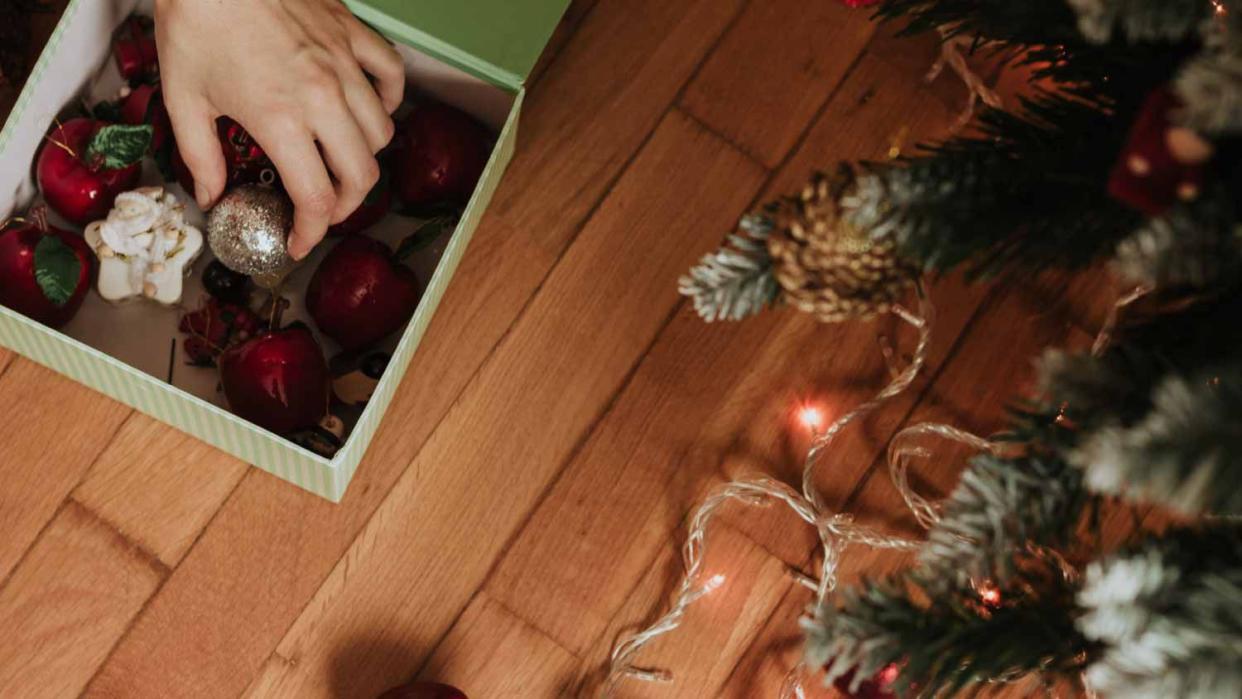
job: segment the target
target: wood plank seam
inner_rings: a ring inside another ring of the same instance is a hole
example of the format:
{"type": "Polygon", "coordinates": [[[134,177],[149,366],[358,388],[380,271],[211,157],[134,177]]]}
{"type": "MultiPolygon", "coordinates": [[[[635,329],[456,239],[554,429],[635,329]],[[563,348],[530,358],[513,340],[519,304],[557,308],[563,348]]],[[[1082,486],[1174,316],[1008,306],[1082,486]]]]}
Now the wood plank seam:
{"type": "MultiPolygon", "coordinates": [[[[510,533],[501,549],[502,553],[494,559],[457,617],[430,647],[432,651],[427,654],[418,668],[418,673],[422,671],[451,632],[454,625],[484,591],[491,578],[504,559],[504,553],[511,549],[513,543],[522,533],[533,517],[594,434],[600,423],[611,413],[616,403],[642,365],[645,357],[660,339],[664,331],[682,308],[684,302],[679,302],[672,308],[644,350],[637,355],[616,389],[608,398],[565,456],[541,494],[534,499],[521,521],[510,533]]],[[[492,599],[494,603],[576,658],[579,657],[542,629],[538,624],[512,609],[500,600],[492,599]]]]}
{"type": "Polygon", "coordinates": [[[69,496],[65,500],[61,509],[74,509],[96,523],[115,538],[120,545],[136,560],[144,563],[154,571],[158,576],[165,578],[172,572],[171,568],[165,564],[153,553],[140,544],[132,540],[119,529],[84,504],[69,496]]]}
{"type": "Polygon", "coordinates": [[[94,521],[111,534],[131,552],[134,558],[144,563],[158,574],[159,583],[128,622],[124,631],[118,635],[104,657],[91,674],[79,696],[85,696],[98,674],[134,625],[171,576],[173,569],[165,564],[153,553],[140,544],[132,540],[108,520],[70,495],[65,500],[61,508],[72,507],[94,521]]]}
{"type": "MultiPolygon", "coordinates": [[[[23,564],[31,551],[43,536],[51,525],[70,503],[70,496],[67,495],[48,519],[41,527],[39,531],[22,552],[6,575],[0,578],[0,591],[5,588],[15,573],[23,564]]],[[[67,491],[71,493],[79,487],[89,473],[103,456],[107,448],[120,432],[126,423],[132,418],[134,411],[131,409],[114,433],[102,447],[88,466],[84,469],[77,483],[67,491]]],[[[0,370],[0,376],[7,372],[8,368],[18,360],[29,361],[16,357],[0,370]]],[[[92,511],[91,516],[100,519],[92,511]]],[[[108,527],[115,529],[109,522],[108,527]]]]}
{"type": "MultiPolygon", "coordinates": [[[[847,82],[849,78],[856,70],[860,62],[867,53],[867,49],[863,48],[854,58],[839,80],[808,120],[796,139],[774,168],[769,170],[758,160],[730,140],[704,124],[701,120],[679,106],[680,97],[670,106],[669,113],[675,111],[731,147],[736,151],[742,154],[768,172],[764,182],[760,185],[757,196],[751,201],[749,208],[753,208],[761,204],[767,191],[773,184],[777,177],[802,148],[810,134],[825,112],[833,102],[839,91],[847,82]]],[[[624,392],[653,346],[660,340],[672,319],[683,309],[688,301],[682,300],[674,307],[673,311],[657,333],[653,341],[638,359],[616,391],[609,399],[607,407],[597,418],[586,431],[556,475],[528,513],[526,518],[509,539],[510,544],[520,535],[541,503],[546,499],[564,475],[565,469],[573,460],[597,429],[600,422],[605,419],[617,400],[624,392]]],[[[698,72],[703,66],[732,26],[738,21],[744,11],[744,6],[724,30],[711,51],[706,52],[696,69],[683,86],[682,93],[695,78],[698,72]]],[[[505,557],[502,555],[492,564],[479,587],[471,597],[471,603],[478,595],[480,590],[484,589],[505,557]]],[[[752,537],[741,531],[733,529],[766,553],[778,559],[780,558],[769,546],[757,541],[752,537]]],[[[661,554],[661,550],[657,548],[652,553],[644,567],[650,567],[661,554]]],[[[640,576],[634,583],[626,594],[626,598],[630,597],[639,586],[644,582],[640,576]]],[[[520,614],[514,615],[538,629],[538,623],[520,614]]],[[[972,316],[962,330],[963,336],[977,314],[972,316]]],[[[438,648],[439,644],[444,640],[442,636],[432,648],[438,648]]],[[[683,521],[683,531],[685,518],[691,517],[692,512],[687,512],[683,521]]],[[[599,637],[595,637],[588,647],[598,642],[599,637]]],[[[632,157],[637,157],[637,153],[642,151],[641,145],[632,157]]],[[[424,664],[429,660],[432,654],[428,654],[424,664]]],[[[807,567],[810,562],[804,562],[803,567],[807,567]]],[[[865,482],[865,475],[858,483],[865,482]]],[[[908,419],[909,412],[902,419],[908,419]]],[[[601,633],[607,633],[607,626],[601,633]]],[[[615,182],[608,185],[610,190],[615,182]]],[[[624,168],[628,170],[629,162],[624,168]]],[[[948,364],[948,356],[944,363],[948,364]]],[[[814,554],[813,548],[809,556],[814,554]]],[[[956,342],[952,348],[956,349],[956,342]]],[[[509,548],[507,543],[505,550],[509,548]]],[[[617,613],[623,610],[617,609],[617,613]]]]}
{"type": "MultiPolygon", "coordinates": [[[[778,174],[798,152],[808,135],[856,69],[875,41],[874,36],[855,56],[832,88],[825,91],[825,95],[789,148],[769,171],[778,174]]],[[[710,133],[727,143],[766,169],[763,159],[750,151],[748,147],[737,143],[733,138],[727,136],[714,127],[707,124],[695,114],[681,106],[686,90],[710,57],[718,48],[725,34],[739,21],[745,10],[743,6],[743,11],[738,13],[717,42],[695,69],[695,74],[685,84],[674,101],[673,107],[710,133]]],[[[766,188],[771,183],[764,183],[766,188]]]]}
{"type": "MultiPolygon", "coordinates": [[[[562,253],[557,262],[550,266],[541,279],[523,303],[520,309],[503,333],[498,338],[481,361],[471,373],[469,378],[464,382],[456,397],[450,402],[448,407],[440,417],[422,445],[412,454],[409,462],[398,477],[403,477],[407,470],[417,462],[423,446],[438,432],[446,419],[460,402],[465,391],[475,380],[480,373],[489,363],[494,356],[496,351],[512,333],[513,329],[527,314],[533,302],[539,295],[547,281],[560,265],[564,257],[564,251],[569,249],[596,214],[623,176],[628,172],[639,155],[645,150],[657,131],[659,126],[671,111],[675,110],[677,103],[715,48],[730,29],[734,26],[745,10],[747,2],[739,3],[738,9],[730,19],[723,27],[712,43],[712,48],[706,51],[689,73],[676,93],[670,100],[668,106],[660,119],[655,120],[652,126],[601,190],[592,205],[586,210],[581,221],[574,229],[573,233],[567,237],[562,253]]],[[[389,493],[379,500],[371,513],[350,539],[344,550],[348,551],[353,548],[371,520],[392,494],[389,493]]],[[[469,608],[469,604],[484,586],[495,566],[494,562],[492,567],[482,581],[453,622],[448,625],[446,630],[431,648],[436,648],[444,639],[465,610],[469,608]]],[[[645,354],[646,349],[643,354],[639,356],[627,374],[622,384],[608,401],[604,410],[597,416],[597,420],[603,417],[621,391],[628,382],[632,374],[641,363],[641,359],[645,354]]],[[[310,596],[302,606],[298,614],[292,616],[290,622],[280,636],[282,640],[293,627],[314,599],[314,595],[310,596]]],[[[661,330],[654,335],[656,339],[681,307],[680,301],[672,312],[661,326],[661,330]]],[[[751,157],[727,141],[721,141],[750,161],[755,162],[751,157]]],[[[329,568],[317,585],[316,589],[322,586],[331,576],[334,568],[329,568]]],[[[277,654],[275,646],[268,658],[277,658],[279,661],[289,663],[293,661],[277,654]]],[[[595,421],[591,428],[586,431],[580,443],[575,446],[575,453],[594,430],[595,421]]],[[[551,490],[557,479],[555,477],[537,500],[541,502],[551,490]]],[[[182,560],[188,558],[194,546],[191,546],[183,556],[182,560]]],[[[520,525],[511,536],[516,536],[523,530],[520,525]]],[[[530,624],[529,620],[515,614],[516,617],[530,624]]],[[[431,652],[423,661],[422,666],[431,658],[431,652]]],[[[527,520],[535,510],[533,507],[527,514],[527,520]]],[[[580,22],[574,33],[576,33],[585,22],[580,22]]],[[[100,665],[100,670],[108,665],[106,661],[100,665]]],[[[208,530],[205,526],[199,536],[208,530]]],[[[132,623],[125,635],[134,627],[132,623]]],[[[564,44],[568,45],[571,41],[567,40],[564,44]]],[[[597,5],[590,8],[593,12],[597,5]]],[[[566,461],[561,468],[570,462],[566,461]]],[[[519,130],[519,140],[522,134],[519,130]]],[[[228,503],[227,497],[223,503],[228,503]]],[[[760,169],[767,170],[760,165],[760,169]]]]}
{"type": "Polygon", "coordinates": [[[7,351],[2,365],[0,365],[0,380],[6,374],[18,357],[18,355],[11,351],[7,351]]]}

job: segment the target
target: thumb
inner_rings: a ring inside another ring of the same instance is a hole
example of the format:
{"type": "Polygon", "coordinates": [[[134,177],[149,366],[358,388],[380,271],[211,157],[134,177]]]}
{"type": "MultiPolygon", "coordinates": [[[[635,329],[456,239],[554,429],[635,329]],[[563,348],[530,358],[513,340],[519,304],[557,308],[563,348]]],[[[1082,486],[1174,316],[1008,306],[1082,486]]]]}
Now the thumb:
{"type": "Polygon", "coordinates": [[[226,166],[217,132],[215,114],[203,100],[192,98],[183,98],[175,100],[170,96],[167,105],[179,152],[195,182],[194,196],[200,208],[207,210],[223,192],[227,175],[226,166]]]}

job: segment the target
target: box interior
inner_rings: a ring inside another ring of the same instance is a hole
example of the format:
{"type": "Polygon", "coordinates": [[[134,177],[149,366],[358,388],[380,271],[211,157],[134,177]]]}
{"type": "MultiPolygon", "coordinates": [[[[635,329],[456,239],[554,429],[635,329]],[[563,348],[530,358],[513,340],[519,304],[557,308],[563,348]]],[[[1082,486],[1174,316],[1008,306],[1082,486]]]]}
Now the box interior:
{"type": "MultiPolygon", "coordinates": [[[[111,57],[112,30],[134,11],[150,14],[151,0],[89,0],[75,3],[63,36],[54,56],[18,122],[10,125],[8,143],[2,144],[5,167],[0,168],[0,221],[41,202],[33,177],[33,162],[44,136],[58,117],[72,111],[80,101],[91,103],[115,98],[123,82],[111,57]]],[[[142,299],[115,305],[104,300],[92,289],[77,316],[60,331],[133,367],[221,407],[227,407],[215,369],[189,366],[177,327],[181,313],[198,307],[205,297],[200,280],[202,270],[213,258],[207,248],[191,268],[180,307],[163,307],[142,299]]],[[[499,132],[514,105],[515,95],[406,46],[399,46],[409,81],[407,93],[421,92],[463,109],[499,132]]],[[[303,320],[314,330],[302,302],[305,289],[319,262],[336,241],[328,238],[289,276],[282,294],[292,303],[285,315],[286,322],[303,320]]],[[[407,261],[424,285],[429,281],[451,236],[447,233],[407,261]]],[[[419,220],[391,214],[368,233],[394,246],[417,228],[419,220]]],[[[205,217],[177,183],[165,183],[149,157],[144,167],[143,184],[162,184],[187,202],[187,220],[202,229],[205,217]]],[[[328,360],[340,349],[316,332],[328,360]]],[[[335,411],[351,427],[361,411],[335,411]]],[[[49,212],[50,222],[68,230],[82,231],[49,212]]],[[[402,333],[396,333],[378,348],[391,353],[402,333]]]]}

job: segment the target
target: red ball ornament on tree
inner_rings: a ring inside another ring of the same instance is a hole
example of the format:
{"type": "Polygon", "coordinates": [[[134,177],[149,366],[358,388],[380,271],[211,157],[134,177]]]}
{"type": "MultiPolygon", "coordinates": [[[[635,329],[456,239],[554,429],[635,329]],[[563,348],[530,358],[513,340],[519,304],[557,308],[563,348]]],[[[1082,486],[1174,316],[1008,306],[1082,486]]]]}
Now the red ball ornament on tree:
{"type": "Polygon", "coordinates": [[[458,689],[449,685],[431,682],[415,682],[393,688],[380,695],[377,699],[468,699],[465,693],[458,689]]]}
{"type": "Polygon", "coordinates": [[[1112,197],[1149,216],[1160,216],[1178,201],[1193,201],[1198,197],[1204,184],[1205,164],[1212,156],[1212,146],[1193,131],[1174,125],[1171,119],[1173,113],[1182,107],[1182,102],[1169,87],[1160,87],[1147,97],[1131,130],[1125,146],[1110,175],[1107,189],[1112,197]]]}
{"type": "Polygon", "coordinates": [[[40,212],[33,212],[29,220],[12,220],[0,226],[0,304],[51,327],[61,327],[77,313],[89,289],[94,271],[94,254],[80,235],[49,226],[40,212]]]}

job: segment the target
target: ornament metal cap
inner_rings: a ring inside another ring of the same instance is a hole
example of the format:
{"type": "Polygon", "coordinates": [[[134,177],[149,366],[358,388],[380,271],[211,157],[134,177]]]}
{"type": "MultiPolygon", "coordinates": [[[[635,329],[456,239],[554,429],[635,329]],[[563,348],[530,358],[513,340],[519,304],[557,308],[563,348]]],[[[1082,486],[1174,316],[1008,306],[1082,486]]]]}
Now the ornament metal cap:
{"type": "Polygon", "coordinates": [[[287,250],[287,240],[293,224],[294,205],[286,195],[270,187],[258,185],[242,185],[227,192],[209,212],[207,218],[208,245],[215,256],[227,267],[235,272],[255,276],[271,276],[291,267],[294,263],[287,250]]]}

